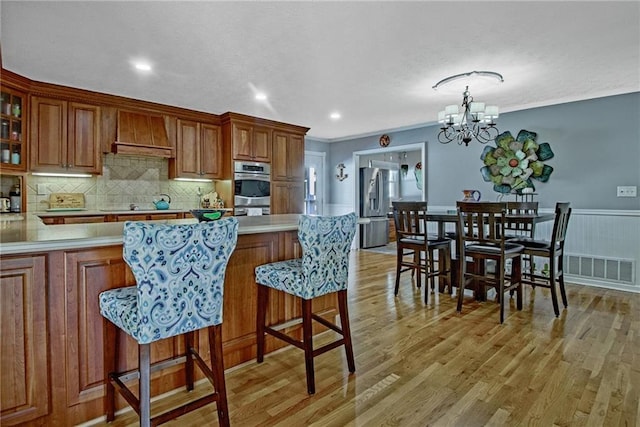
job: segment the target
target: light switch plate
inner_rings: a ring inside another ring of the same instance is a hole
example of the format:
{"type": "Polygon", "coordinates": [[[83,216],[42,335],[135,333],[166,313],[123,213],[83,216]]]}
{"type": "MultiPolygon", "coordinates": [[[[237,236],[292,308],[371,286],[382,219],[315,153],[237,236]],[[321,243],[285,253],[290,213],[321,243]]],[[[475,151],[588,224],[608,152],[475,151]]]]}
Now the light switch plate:
{"type": "Polygon", "coordinates": [[[637,197],[637,186],[618,186],[617,189],[617,197],[637,197]]]}
{"type": "Polygon", "coordinates": [[[46,195],[48,194],[47,189],[47,185],[45,184],[37,184],[37,194],[40,195],[46,195]]]}

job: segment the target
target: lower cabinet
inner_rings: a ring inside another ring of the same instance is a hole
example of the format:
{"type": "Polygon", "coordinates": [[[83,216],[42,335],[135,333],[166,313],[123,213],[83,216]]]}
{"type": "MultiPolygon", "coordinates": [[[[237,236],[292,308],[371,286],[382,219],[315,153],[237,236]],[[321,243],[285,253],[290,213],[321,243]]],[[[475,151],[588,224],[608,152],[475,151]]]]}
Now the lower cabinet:
{"type": "Polygon", "coordinates": [[[47,334],[48,327],[47,322],[48,314],[46,296],[46,256],[41,254],[30,256],[5,257],[0,264],[0,405],[0,425],[7,426],[27,424],[50,413],[51,389],[49,381],[48,363],[49,345],[47,334]]]}

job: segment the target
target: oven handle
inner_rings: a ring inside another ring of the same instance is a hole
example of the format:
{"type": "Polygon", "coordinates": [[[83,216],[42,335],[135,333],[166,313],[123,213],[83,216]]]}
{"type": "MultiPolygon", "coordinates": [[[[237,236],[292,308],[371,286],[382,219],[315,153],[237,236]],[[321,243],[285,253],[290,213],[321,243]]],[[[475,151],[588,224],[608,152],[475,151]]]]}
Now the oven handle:
{"type": "Polygon", "coordinates": [[[267,182],[270,182],[270,176],[265,174],[259,174],[239,173],[235,173],[234,175],[234,179],[237,180],[247,179],[256,180],[267,182]]]}

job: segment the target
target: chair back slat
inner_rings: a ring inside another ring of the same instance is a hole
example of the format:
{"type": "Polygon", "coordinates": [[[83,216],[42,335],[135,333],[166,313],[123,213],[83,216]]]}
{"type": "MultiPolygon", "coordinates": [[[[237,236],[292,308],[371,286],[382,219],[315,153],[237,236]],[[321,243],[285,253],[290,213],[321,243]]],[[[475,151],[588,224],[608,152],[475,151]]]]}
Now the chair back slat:
{"type": "Polygon", "coordinates": [[[236,245],[238,225],[236,217],[230,217],[211,222],[181,225],[144,222],[125,222],[123,236],[123,257],[133,273],[137,284],[139,330],[137,340],[143,344],[222,323],[224,280],[227,263],[236,245]]]}

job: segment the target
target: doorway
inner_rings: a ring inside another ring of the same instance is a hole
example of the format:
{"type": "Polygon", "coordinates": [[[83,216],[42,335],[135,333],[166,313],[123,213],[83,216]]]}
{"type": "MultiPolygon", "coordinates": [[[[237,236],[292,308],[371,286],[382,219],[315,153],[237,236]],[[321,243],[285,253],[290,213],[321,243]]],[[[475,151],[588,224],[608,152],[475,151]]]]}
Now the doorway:
{"type": "MultiPolygon", "coordinates": [[[[426,165],[426,141],[394,147],[393,151],[388,148],[379,148],[353,152],[353,163],[355,172],[354,193],[355,195],[353,203],[354,212],[360,213],[360,177],[359,170],[362,156],[368,156],[374,154],[384,153],[391,156],[393,154],[395,159],[399,158],[403,152],[420,151],[420,161],[422,165],[426,165]]],[[[427,200],[427,191],[426,174],[420,173],[419,189],[422,200],[427,200]]],[[[356,233],[355,241],[360,243],[360,227],[358,227],[356,233]]],[[[419,178],[416,175],[416,180],[419,178]]]]}
{"type": "Polygon", "coordinates": [[[324,213],[325,197],[325,171],[326,153],[322,152],[305,151],[305,214],[321,215],[324,213]]]}

